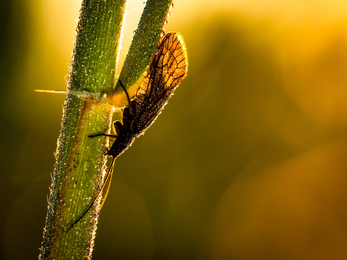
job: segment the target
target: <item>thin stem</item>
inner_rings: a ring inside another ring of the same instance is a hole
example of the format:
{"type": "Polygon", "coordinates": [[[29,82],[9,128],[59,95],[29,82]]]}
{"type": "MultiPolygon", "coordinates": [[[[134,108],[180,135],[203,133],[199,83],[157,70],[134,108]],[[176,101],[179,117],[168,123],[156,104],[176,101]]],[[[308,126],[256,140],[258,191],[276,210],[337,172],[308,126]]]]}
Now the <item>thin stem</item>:
{"type": "MultiPolygon", "coordinates": [[[[105,155],[107,138],[92,138],[88,136],[109,132],[112,120],[113,107],[107,103],[99,100],[99,93],[106,93],[110,97],[115,97],[121,93],[125,96],[119,99],[125,104],[130,100],[126,97],[123,90],[118,84],[114,91],[116,65],[119,53],[119,42],[125,10],[126,0],[83,0],[77,31],[77,35],[69,79],[68,92],[65,102],[61,129],[56,154],[56,161],[53,173],[48,202],[48,209],[41,250],[40,259],[91,259],[100,208],[101,196],[94,203],[93,200],[100,189],[104,185],[106,156],[105,155]],[[93,206],[69,231],[68,228],[79,218],[91,201],[93,206]],[[74,94],[81,91],[91,94],[80,97],[74,94]]],[[[172,0],[148,0],[143,14],[121,73],[120,78],[126,89],[138,82],[145,71],[151,59],[171,5],[172,0]]]]}
{"type": "Polygon", "coordinates": [[[77,35],[71,68],[68,88],[71,92],[66,97],[62,122],[62,127],[58,141],[58,145],[56,153],[56,160],[48,202],[48,209],[41,250],[40,259],[83,259],[91,257],[99,212],[100,200],[96,203],[94,208],[77,224],[67,232],[68,228],[78,216],[82,214],[84,209],[103,182],[105,162],[104,150],[106,145],[106,138],[93,140],[87,136],[95,132],[105,132],[109,131],[113,109],[110,105],[98,101],[92,93],[112,91],[114,83],[114,76],[125,7],[125,0],[117,1],[109,1],[97,0],[91,1],[85,0],[82,4],[77,31],[77,35]],[[88,97],[80,98],[72,94],[76,91],[85,91],[92,94],[88,97]]]}

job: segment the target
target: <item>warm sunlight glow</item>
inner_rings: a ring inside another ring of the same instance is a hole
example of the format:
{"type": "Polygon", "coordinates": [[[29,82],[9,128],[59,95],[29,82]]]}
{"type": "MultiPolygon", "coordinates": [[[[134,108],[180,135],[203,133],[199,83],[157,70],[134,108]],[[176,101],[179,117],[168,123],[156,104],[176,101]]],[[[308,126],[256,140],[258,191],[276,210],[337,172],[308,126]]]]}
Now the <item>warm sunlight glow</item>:
{"type": "MultiPolygon", "coordinates": [[[[189,57],[189,73],[163,113],[156,122],[116,163],[112,188],[100,218],[94,254],[95,259],[227,259],[258,260],[267,259],[306,260],[347,259],[347,0],[341,0],[183,0],[176,0],[164,32],[178,32],[184,37],[189,57]]],[[[64,95],[35,93],[33,89],[52,90],[65,93],[81,0],[50,0],[20,1],[8,0],[8,9],[1,18],[4,35],[0,45],[1,98],[2,172],[1,176],[3,205],[0,259],[34,259],[38,255],[47,205],[48,186],[55,161],[56,140],[60,132],[64,95]]],[[[122,47],[116,76],[118,76],[146,1],[128,0],[122,47]]],[[[110,99],[98,96],[96,101],[111,102],[119,108],[129,104],[126,94],[121,92],[110,99]]],[[[127,90],[131,99],[136,93],[143,78],[127,90]]],[[[122,121],[122,109],[113,119],[122,121]]],[[[147,76],[143,90],[146,95],[149,81],[147,76]]],[[[173,70],[164,71],[165,76],[172,75],[173,70]]],[[[83,98],[84,93],[70,93],[83,98]]],[[[179,69],[177,73],[187,72],[179,69]]]]}

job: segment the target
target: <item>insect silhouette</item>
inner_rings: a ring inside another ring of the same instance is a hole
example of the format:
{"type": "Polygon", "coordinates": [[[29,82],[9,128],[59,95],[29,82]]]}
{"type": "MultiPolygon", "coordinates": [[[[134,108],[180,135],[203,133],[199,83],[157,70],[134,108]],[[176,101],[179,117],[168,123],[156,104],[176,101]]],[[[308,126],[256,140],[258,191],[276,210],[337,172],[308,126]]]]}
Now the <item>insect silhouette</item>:
{"type": "Polygon", "coordinates": [[[187,73],[188,61],[185,45],[183,39],[179,33],[167,33],[159,42],[154,54],[152,61],[148,70],[132,101],[123,85],[119,80],[120,84],[127,96],[128,102],[128,106],[124,108],[122,122],[118,121],[114,122],[115,135],[102,133],[88,136],[92,138],[100,136],[104,136],[116,139],[108,150],[106,155],[112,156],[112,161],[106,174],[105,179],[95,198],[85,211],[69,228],[70,229],[84,217],[98,199],[108,182],[108,187],[102,201],[101,208],[107,196],[112,177],[112,169],[116,158],[126,151],[132,144],[136,138],[144,133],[148,129],[158,116],[173,93],[185,77],[187,73]]]}

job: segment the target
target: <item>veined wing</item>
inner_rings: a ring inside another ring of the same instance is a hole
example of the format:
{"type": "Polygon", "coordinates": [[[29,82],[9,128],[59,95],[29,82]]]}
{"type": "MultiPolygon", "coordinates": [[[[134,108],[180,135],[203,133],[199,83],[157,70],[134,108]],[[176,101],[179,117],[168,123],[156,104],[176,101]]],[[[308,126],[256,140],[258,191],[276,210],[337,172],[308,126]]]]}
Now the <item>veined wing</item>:
{"type": "Polygon", "coordinates": [[[148,71],[136,94],[136,98],[132,101],[134,116],[132,126],[136,128],[139,132],[142,132],[150,126],[156,118],[172,94],[187,74],[188,61],[186,48],[183,39],[179,33],[168,33],[163,37],[159,43],[148,71]]]}

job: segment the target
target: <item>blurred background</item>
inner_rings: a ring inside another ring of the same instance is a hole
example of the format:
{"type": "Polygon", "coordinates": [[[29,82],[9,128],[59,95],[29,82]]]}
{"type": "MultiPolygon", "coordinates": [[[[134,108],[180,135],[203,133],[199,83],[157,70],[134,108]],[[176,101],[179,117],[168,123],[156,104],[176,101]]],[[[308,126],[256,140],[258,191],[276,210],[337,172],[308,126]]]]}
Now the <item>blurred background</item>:
{"type": "MultiPolygon", "coordinates": [[[[219,0],[211,1],[177,0],[165,31],[181,31],[186,41],[189,58],[189,74],[154,125],[116,162],[113,181],[108,198],[101,213],[92,259],[232,259],[237,260],[270,259],[347,259],[347,2],[336,0],[282,0],[219,0]]],[[[0,2],[0,82],[1,86],[0,105],[1,156],[0,193],[1,203],[0,226],[0,259],[34,259],[38,256],[47,208],[46,198],[49,193],[50,175],[53,170],[55,149],[60,127],[64,95],[33,93],[35,88],[65,90],[80,4],[80,0],[9,0],[0,2]]],[[[125,22],[125,32],[121,61],[123,61],[144,5],[144,1],[132,0],[129,4],[125,22]]]]}

